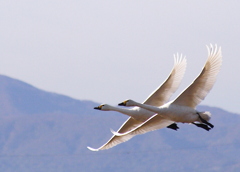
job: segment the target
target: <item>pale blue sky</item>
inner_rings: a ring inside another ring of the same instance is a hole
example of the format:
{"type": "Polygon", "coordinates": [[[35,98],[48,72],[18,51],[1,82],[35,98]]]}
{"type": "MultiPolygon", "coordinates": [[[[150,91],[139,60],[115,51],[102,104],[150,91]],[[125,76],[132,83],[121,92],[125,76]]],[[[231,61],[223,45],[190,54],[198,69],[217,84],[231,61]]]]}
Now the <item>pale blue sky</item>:
{"type": "Polygon", "coordinates": [[[108,103],[114,105],[128,98],[141,102],[157,87],[166,79],[173,65],[173,54],[178,52],[186,55],[188,63],[187,69],[181,85],[178,91],[172,98],[176,97],[183,89],[187,87],[200,72],[207,57],[206,44],[216,43],[222,47],[223,57],[223,65],[215,85],[202,104],[219,107],[232,112],[240,112],[239,98],[240,94],[239,66],[240,62],[239,52],[240,48],[240,1],[208,0],[195,1],[179,0],[170,0],[166,1],[158,0],[119,0],[115,1],[109,0],[104,1],[90,0],[81,1],[77,0],[64,1],[50,0],[34,1],[24,0],[0,1],[0,50],[0,73],[24,81],[44,90],[59,93],[83,100],[90,100],[101,103],[108,103]]]}

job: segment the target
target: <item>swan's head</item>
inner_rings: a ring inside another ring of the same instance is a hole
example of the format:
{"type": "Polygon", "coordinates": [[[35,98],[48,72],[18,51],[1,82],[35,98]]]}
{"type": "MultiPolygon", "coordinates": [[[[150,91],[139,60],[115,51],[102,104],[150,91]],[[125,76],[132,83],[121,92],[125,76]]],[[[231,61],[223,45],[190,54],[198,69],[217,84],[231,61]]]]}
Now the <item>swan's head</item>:
{"type": "Polygon", "coordinates": [[[105,104],[102,104],[96,107],[93,108],[95,109],[105,111],[109,110],[109,105],[105,104]]]}
{"type": "Polygon", "coordinates": [[[120,106],[127,106],[127,107],[131,106],[135,106],[138,104],[136,102],[130,99],[124,101],[123,102],[118,104],[120,106]]]}

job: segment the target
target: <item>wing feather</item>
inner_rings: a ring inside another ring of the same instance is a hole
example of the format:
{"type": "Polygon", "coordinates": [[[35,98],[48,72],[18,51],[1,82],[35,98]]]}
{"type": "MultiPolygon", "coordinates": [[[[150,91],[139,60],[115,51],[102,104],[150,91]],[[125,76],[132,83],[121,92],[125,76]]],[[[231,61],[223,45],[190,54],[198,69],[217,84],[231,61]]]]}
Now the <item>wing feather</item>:
{"type": "Polygon", "coordinates": [[[154,115],[144,122],[133,129],[127,132],[123,133],[117,133],[118,136],[122,136],[135,135],[144,134],[148,132],[164,128],[168,126],[174,122],[164,118],[161,116],[157,114],[154,115]]]}
{"type": "MultiPolygon", "coordinates": [[[[93,151],[97,151],[111,148],[119,144],[127,141],[133,137],[134,137],[134,135],[130,135],[118,136],[113,135],[105,144],[98,148],[97,149],[89,147],[87,148],[93,151]]],[[[122,125],[117,132],[120,133],[124,133],[129,131],[133,129],[142,123],[141,121],[138,121],[133,118],[131,118],[131,117],[127,119],[122,125]]]]}
{"type": "Polygon", "coordinates": [[[219,72],[222,62],[222,58],[221,47],[218,48],[216,44],[214,48],[211,44],[209,49],[208,45],[207,47],[208,51],[208,58],[202,71],[198,77],[194,80],[192,84],[179,95],[172,103],[184,106],[188,106],[192,108],[195,108],[206,96],[212,88],[216,80],[216,77],[219,72]]]}
{"type": "Polygon", "coordinates": [[[160,106],[164,104],[169,100],[172,95],[178,88],[180,84],[182,79],[185,72],[186,66],[186,58],[181,55],[180,57],[177,53],[176,57],[174,54],[174,65],[172,70],[170,74],[167,79],[163,82],[163,84],[156,89],[143,103],[144,104],[146,104],[154,106],[160,106]]]}

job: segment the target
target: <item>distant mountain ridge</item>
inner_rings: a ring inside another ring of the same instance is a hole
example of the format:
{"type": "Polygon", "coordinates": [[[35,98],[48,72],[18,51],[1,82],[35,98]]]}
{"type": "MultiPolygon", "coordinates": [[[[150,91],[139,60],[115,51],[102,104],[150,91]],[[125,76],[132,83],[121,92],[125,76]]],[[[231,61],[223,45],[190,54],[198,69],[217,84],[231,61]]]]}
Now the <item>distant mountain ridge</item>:
{"type": "Polygon", "coordinates": [[[0,102],[8,102],[11,108],[5,105],[1,107],[4,103],[0,104],[1,109],[5,109],[5,113],[18,113],[23,114],[48,113],[52,113],[57,111],[69,113],[79,113],[83,107],[90,103],[90,101],[82,101],[71,98],[67,96],[62,95],[41,90],[36,88],[31,85],[18,80],[10,78],[6,76],[0,75],[0,102]],[[8,107],[8,110],[5,108],[8,107]],[[13,110],[13,112],[10,111],[13,110]]]}
{"type": "Polygon", "coordinates": [[[118,129],[127,118],[127,116],[114,112],[107,112],[97,111],[92,108],[99,104],[94,102],[77,100],[69,97],[41,90],[23,82],[0,74],[0,171],[9,172],[15,171],[26,172],[79,171],[102,171],[106,172],[137,171],[207,171],[240,171],[240,159],[239,155],[240,151],[240,116],[215,107],[203,106],[198,107],[199,110],[206,110],[212,112],[212,117],[211,122],[216,126],[209,132],[191,125],[185,124],[179,124],[180,130],[176,131],[168,129],[163,129],[159,130],[135,137],[127,142],[121,144],[108,150],[96,152],[92,152],[87,149],[86,146],[98,147],[105,143],[112,135],[109,128],[118,129]]]}

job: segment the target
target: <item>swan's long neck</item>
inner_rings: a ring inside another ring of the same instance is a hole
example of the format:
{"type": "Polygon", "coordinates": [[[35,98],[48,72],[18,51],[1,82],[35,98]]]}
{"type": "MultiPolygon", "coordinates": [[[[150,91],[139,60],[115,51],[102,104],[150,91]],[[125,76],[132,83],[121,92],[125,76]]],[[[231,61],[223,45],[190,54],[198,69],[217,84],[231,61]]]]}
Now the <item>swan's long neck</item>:
{"type": "Polygon", "coordinates": [[[108,111],[116,111],[126,115],[129,116],[133,117],[136,116],[136,115],[133,110],[129,109],[119,108],[120,107],[109,106],[108,111]]]}
{"type": "Polygon", "coordinates": [[[145,104],[137,103],[136,101],[136,106],[137,106],[144,109],[151,111],[155,113],[160,113],[161,111],[161,109],[157,107],[145,104]]]}

